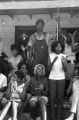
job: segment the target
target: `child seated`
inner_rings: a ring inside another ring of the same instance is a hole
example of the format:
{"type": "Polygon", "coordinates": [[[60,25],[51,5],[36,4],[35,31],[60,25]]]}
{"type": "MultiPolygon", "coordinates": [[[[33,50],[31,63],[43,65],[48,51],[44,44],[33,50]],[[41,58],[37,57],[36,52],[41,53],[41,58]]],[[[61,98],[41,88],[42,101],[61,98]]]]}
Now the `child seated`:
{"type": "Polygon", "coordinates": [[[14,71],[16,72],[12,75],[11,79],[7,92],[6,91],[5,96],[7,99],[7,103],[0,116],[0,120],[3,120],[7,113],[11,105],[12,105],[13,115],[13,120],[17,120],[17,109],[20,104],[21,106],[22,100],[24,100],[26,93],[26,86],[24,82],[22,81],[24,77],[24,74],[20,71],[14,71]]]}
{"type": "MultiPolygon", "coordinates": [[[[35,106],[37,102],[40,103],[40,102],[46,104],[48,101],[47,95],[48,91],[48,80],[45,76],[45,67],[41,64],[39,64],[35,66],[34,71],[34,77],[31,78],[30,87],[30,91],[32,96],[29,102],[31,107],[35,107],[35,106]]],[[[33,111],[34,113],[34,108],[33,111]]]]}
{"type": "Polygon", "coordinates": [[[27,64],[23,61],[21,62],[20,62],[18,66],[18,70],[22,71],[24,74],[24,80],[23,78],[25,85],[26,83],[27,91],[27,100],[28,102],[31,96],[31,94],[29,92],[29,86],[31,78],[30,74],[29,76],[28,68],[27,64]]]}
{"type": "Polygon", "coordinates": [[[31,77],[29,74],[28,67],[28,65],[23,61],[19,63],[18,66],[18,70],[22,71],[24,74],[24,80],[26,84],[29,85],[31,77]],[[28,83],[29,84],[27,84],[27,83],[28,83]]]}
{"type": "MultiPolygon", "coordinates": [[[[72,84],[71,82],[73,91],[72,98],[72,104],[71,108],[70,112],[71,110],[71,115],[69,116],[70,117],[64,120],[73,120],[74,119],[74,115],[77,111],[78,113],[79,107],[78,108],[79,100],[79,66],[76,66],[75,75],[72,80],[72,84]]],[[[77,120],[79,119],[78,119],[79,115],[78,116],[79,112],[77,115],[77,120]]],[[[71,85],[70,84],[70,86],[71,86],[71,85]]]]}

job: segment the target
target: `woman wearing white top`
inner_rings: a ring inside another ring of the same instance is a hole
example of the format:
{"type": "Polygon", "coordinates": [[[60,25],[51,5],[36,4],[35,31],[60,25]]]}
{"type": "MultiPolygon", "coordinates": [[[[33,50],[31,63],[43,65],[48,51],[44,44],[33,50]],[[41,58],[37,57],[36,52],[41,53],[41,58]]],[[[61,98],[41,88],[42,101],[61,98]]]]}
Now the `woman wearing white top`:
{"type": "Polygon", "coordinates": [[[66,54],[65,56],[62,52],[64,51],[64,47],[60,42],[56,41],[52,43],[51,48],[52,53],[48,56],[50,56],[50,61],[51,61],[50,65],[51,69],[50,67],[49,82],[49,89],[50,97],[51,113],[51,119],[54,120],[55,120],[55,108],[54,110],[56,98],[57,98],[57,107],[58,105],[57,109],[58,107],[57,114],[57,120],[60,120],[63,102],[64,93],[65,85],[65,79],[66,63],[66,54]]]}

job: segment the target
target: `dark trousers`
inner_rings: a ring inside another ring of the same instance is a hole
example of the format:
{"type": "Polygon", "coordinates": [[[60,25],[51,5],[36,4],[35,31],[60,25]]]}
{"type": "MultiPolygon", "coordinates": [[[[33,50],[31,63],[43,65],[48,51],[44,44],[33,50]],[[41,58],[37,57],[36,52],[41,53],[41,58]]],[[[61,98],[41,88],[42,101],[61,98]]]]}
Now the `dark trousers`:
{"type": "Polygon", "coordinates": [[[55,120],[55,103],[57,100],[57,120],[61,120],[61,115],[63,104],[64,93],[65,87],[65,80],[49,80],[49,93],[50,97],[49,95],[50,99],[50,107],[51,111],[50,109],[51,113],[51,120],[55,120]]]}

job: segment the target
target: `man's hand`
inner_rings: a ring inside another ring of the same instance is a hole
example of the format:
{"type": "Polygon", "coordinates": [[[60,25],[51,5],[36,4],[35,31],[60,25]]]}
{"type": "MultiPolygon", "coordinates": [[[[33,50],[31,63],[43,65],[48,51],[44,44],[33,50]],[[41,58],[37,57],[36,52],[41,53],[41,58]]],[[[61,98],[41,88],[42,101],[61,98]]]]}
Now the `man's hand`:
{"type": "Polygon", "coordinates": [[[62,63],[65,63],[66,61],[66,59],[63,55],[61,58],[62,63]]]}
{"type": "Polygon", "coordinates": [[[40,85],[37,89],[36,87],[35,90],[43,90],[43,85],[41,83],[40,85]]]}
{"type": "Polygon", "coordinates": [[[25,47],[22,45],[21,44],[21,48],[24,52],[25,51],[25,47]]]}

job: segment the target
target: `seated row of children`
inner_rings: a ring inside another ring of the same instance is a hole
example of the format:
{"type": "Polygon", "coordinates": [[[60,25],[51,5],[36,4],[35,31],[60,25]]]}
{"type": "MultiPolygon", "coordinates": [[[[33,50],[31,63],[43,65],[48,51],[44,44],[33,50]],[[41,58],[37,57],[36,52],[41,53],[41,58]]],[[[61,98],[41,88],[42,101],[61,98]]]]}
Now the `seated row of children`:
{"type": "Polygon", "coordinates": [[[21,108],[22,104],[25,99],[26,98],[29,102],[30,105],[34,105],[34,101],[38,101],[42,99],[44,102],[46,104],[48,100],[47,96],[48,90],[48,80],[45,76],[45,67],[41,64],[36,65],[34,69],[34,75],[32,78],[28,73],[27,67],[25,62],[21,62],[18,66],[18,70],[12,70],[8,76],[9,82],[8,86],[6,90],[6,91],[0,93],[1,95],[1,104],[5,106],[4,107],[2,111],[0,116],[0,120],[3,120],[8,112],[9,109],[12,105],[12,115],[9,119],[17,120],[18,118],[18,107],[21,108]]]}
{"type": "MultiPolygon", "coordinates": [[[[11,71],[8,76],[8,87],[6,91],[7,83],[7,78],[2,74],[0,75],[1,79],[0,77],[1,87],[0,92],[1,103],[4,104],[5,102],[5,106],[0,116],[0,120],[3,120],[7,113],[11,105],[13,109],[13,117],[12,115],[10,119],[17,120],[18,117],[17,114],[18,111],[17,110],[18,106],[21,106],[22,101],[26,100],[25,99],[26,94],[30,104],[33,105],[34,105],[34,101],[37,101],[43,99],[46,104],[48,100],[47,96],[48,90],[48,80],[45,75],[45,69],[43,65],[41,64],[36,65],[34,69],[34,76],[32,77],[29,75],[26,64],[23,61],[21,55],[18,55],[17,57],[17,48],[14,44],[13,46],[12,44],[11,49],[13,55],[8,61],[10,64],[11,71]],[[30,94],[27,94],[28,90],[30,94]],[[4,81],[3,79],[4,77],[4,81]],[[2,82],[1,80],[2,78],[2,82]]],[[[75,77],[79,75],[79,70],[78,72],[79,65],[78,67],[77,65],[76,70],[78,74],[74,74],[74,78],[73,76],[72,81],[74,81],[72,85],[73,85],[73,92],[72,107],[71,111],[72,113],[70,117],[66,120],[73,120],[74,116],[74,114],[76,111],[78,107],[78,90],[74,89],[75,84],[77,89],[78,83],[75,83],[78,82],[78,77],[75,77]],[[77,80],[75,81],[74,80],[75,78],[77,80]],[[75,95],[76,97],[73,96],[75,95]]]]}

